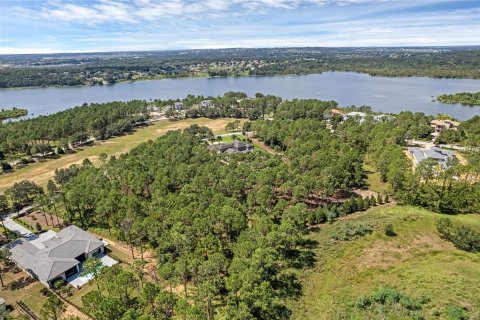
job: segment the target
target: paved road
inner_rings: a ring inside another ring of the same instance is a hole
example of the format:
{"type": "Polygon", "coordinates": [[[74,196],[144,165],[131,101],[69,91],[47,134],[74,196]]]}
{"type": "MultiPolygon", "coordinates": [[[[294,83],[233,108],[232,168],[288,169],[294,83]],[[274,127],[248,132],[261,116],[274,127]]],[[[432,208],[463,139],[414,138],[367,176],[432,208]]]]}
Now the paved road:
{"type": "Polygon", "coordinates": [[[4,224],[6,228],[22,237],[27,237],[25,238],[32,239],[37,237],[37,236],[29,230],[13,220],[16,217],[33,208],[29,206],[24,208],[18,212],[11,213],[4,217],[4,224]]]}

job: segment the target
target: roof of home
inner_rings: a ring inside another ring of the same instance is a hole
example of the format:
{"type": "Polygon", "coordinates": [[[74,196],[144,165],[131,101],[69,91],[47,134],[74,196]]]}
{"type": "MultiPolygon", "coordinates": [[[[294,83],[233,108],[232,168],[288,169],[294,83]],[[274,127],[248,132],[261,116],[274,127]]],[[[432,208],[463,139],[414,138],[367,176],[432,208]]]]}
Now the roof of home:
{"type": "Polygon", "coordinates": [[[433,147],[428,149],[424,149],[415,147],[411,147],[407,149],[413,156],[417,164],[426,159],[430,158],[434,159],[439,162],[442,166],[446,167],[446,163],[448,159],[454,157],[455,153],[451,151],[443,149],[437,147],[433,147]]]}
{"type": "Polygon", "coordinates": [[[103,242],[81,229],[73,225],[63,229],[52,237],[50,233],[43,242],[39,241],[33,243],[24,238],[17,240],[11,249],[12,259],[22,267],[33,272],[43,281],[49,281],[57,277],[69,269],[77,265],[79,261],[74,259],[84,253],[88,253],[103,246],[103,242]]]}
{"type": "Polygon", "coordinates": [[[430,123],[431,125],[444,127],[449,128],[458,127],[460,124],[460,122],[455,121],[446,119],[444,120],[432,120],[430,123]]]}
{"type": "Polygon", "coordinates": [[[213,151],[231,153],[242,153],[250,151],[254,148],[251,144],[247,143],[237,140],[236,140],[232,143],[225,143],[211,144],[208,146],[209,150],[213,151]]]}
{"type": "Polygon", "coordinates": [[[341,110],[333,108],[333,109],[328,110],[330,111],[330,113],[336,114],[343,115],[346,113],[341,110]]]}
{"type": "Polygon", "coordinates": [[[366,117],[366,113],[362,112],[351,112],[346,115],[352,117],[356,116],[365,117],[366,117]]]}

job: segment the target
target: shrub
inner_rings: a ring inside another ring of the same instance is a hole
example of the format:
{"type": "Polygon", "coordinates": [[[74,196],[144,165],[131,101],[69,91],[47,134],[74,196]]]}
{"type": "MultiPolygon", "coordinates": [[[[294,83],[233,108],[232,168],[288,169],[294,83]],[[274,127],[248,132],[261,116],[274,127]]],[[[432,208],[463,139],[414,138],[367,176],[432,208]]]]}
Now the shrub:
{"type": "Polygon", "coordinates": [[[448,320],[468,320],[469,318],[468,312],[462,308],[455,306],[447,306],[446,311],[446,315],[448,320]]]}
{"type": "Polygon", "coordinates": [[[331,235],[331,239],[335,240],[346,241],[347,241],[359,238],[371,233],[372,233],[373,229],[371,225],[365,224],[359,224],[355,225],[350,223],[346,223],[341,229],[335,232],[331,235]]]}
{"type": "Polygon", "coordinates": [[[424,319],[421,312],[422,308],[422,305],[426,303],[425,297],[418,299],[405,295],[393,288],[382,288],[368,295],[364,295],[358,298],[355,304],[355,307],[365,310],[381,310],[384,315],[388,314],[390,312],[395,315],[399,315],[398,311],[406,315],[411,319],[424,319]]]}
{"type": "Polygon", "coordinates": [[[362,297],[358,298],[356,303],[355,304],[356,307],[361,309],[365,309],[372,304],[371,300],[369,296],[365,295],[366,296],[360,296],[362,297]]]}
{"type": "Polygon", "coordinates": [[[396,236],[396,232],[395,232],[392,224],[387,224],[384,229],[385,235],[389,236],[391,237],[396,236]]]}
{"type": "Polygon", "coordinates": [[[471,252],[480,252],[480,232],[477,231],[467,226],[461,225],[454,225],[449,218],[442,218],[437,221],[436,226],[438,231],[442,237],[451,242],[459,249],[471,252]]]}
{"type": "Polygon", "coordinates": [[[379,193],[377,196],[377,202],[379,205],[383,204],[383,200],[381,195],[379,193]]]}
{"type": "Polygon", "coordinates": [[[40,293],[44,296],[48,296],[52,295],[52,293],[47,287],[43,287],[40,291],[40,293]]]}
{"type": "Polygon", "coordinates": [[[10,288],[11,290],[15,290],[23,288],[24,286],[23,282],[19,280],[15,280],[10,283],[10,288]]]}
{"type": "Polygon", "coordinates": [[[37,222],[35,226],[36,231],[38,232],[42,231],[42,228],[39,222],[37,222]]]}

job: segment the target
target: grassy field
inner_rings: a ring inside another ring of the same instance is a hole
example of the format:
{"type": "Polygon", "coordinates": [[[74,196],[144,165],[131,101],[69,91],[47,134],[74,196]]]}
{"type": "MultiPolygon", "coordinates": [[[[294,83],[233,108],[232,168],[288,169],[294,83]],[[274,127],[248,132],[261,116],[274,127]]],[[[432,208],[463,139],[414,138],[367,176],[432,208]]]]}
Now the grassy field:
{"type": "MultiPolygon", "coordinates": [[[[445,216],[422,209],[408,206],[404,207],[391,205],[372,209],[367,212],[353,215],[344,220],[321,226],[320,230],[312,233],[308,236],[319,244],[315,251],[317,261],[315,267],[300,274],[304,292],[302,298],[292,306],[294,313],[293,319],[412,319],[401,315],[400,311],[385,310],[365,311],[353,305],[360,296],[371,293],[383,287],[395,288],[403,294],[413,297],[427,297],[430,301],[424,305],[421,313],[425,319],[451,319],[446,316],[446,307],[451,306],[463,307],[472,310],[471,314],[480,315],[480,255],[459,250],[450,243],[440,238],[435,227],[435,220],[445,216]],[[333,241],[330,236],[348,223],[355,224],[370,224],[374,229],[373,233],[354,241],[333,241]],[[388,238],[383,231],[386,223],[392,223],[397,236],[388,238]],[[434,317],[435,312],[440,315],[434,317]]],[[[476,215],[448,216],[455,222],[462,223],[480,229],[480,217],[476,215]]]]}
{"type": "Polygon", "coordinates": [[[46,300],[46,297],[42,295],[40,291],[44,286],[38,281],[27,286],[23,288],[15,290],[11,290],[8,286],[11,282],[23,278],[27,277],[26,273],[20,272],[15,274],[11,272],[4,272],[2,275],[6,287],[0,288],[0,296],[6,300],[7,304],[11,305],[14,309],[12,315],[18,316],[23,314],[16,302],[21,301],[25,303],[36,315],[40,314],[41,307],[46,300]]]}
{"type": "Polygon", "coordinates": [[[174,121],[165,120],[157,122],[147,127],[139,128],[131,134],[99,142],[92,146],[87,146],[82,149],[78,149],[76,153],[65,155],[59,158],[37,163],[31,164],[10,174],[0,176],[0,193],[4,192],[6,189],[18,181],[25,180],[31,180],[43,186],[45,185],[54,174],[55,169],[68,167],[73,164],[81,163],[83,159],[88,158],[94,163],[98,161],[98,156],[102,153],[109,155],[117,155],[126,152],[135,146],[150,139],[154,139],[172,130],[183,129],[195,123],[209,127],[216,134],[223,133],[226,124],[235,120],[233,119],[214,119],[200,118],[198,119],[189,119],[174,121]]]}
{"type": "Polygon", "coordinates": [[[375,168],[367,164],[364,165],[364,170],[367,176],[367,179],[368,189],[381,194],[390,193],[390,188],[388,184],[382,181],[380,175],[375,169],[375,168]]]}

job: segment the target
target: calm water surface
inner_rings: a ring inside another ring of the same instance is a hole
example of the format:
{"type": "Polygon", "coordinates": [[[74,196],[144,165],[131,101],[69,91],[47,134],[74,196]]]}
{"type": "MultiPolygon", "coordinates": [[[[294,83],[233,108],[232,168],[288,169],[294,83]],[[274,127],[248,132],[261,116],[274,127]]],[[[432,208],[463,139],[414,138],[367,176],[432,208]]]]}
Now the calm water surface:
{"type": "Polygon", "coordinates": [[[298,98],[316,98],[326,100],[335,100],[342,106],[359,105],[370,105],[376,111],[397,113],[403,110],[418,111],[433,115],[444,112],[462,121],[480,114],[480,107],[470,107],[458,105],[448,105],[431,101],[439,95],[445,93],[480,91],[480,80],[460,79],[435,79],[419,77],[403,77],[399,78],[381,77],[374,77],[364,74],[348,72],[326,72],[328,73],[296,76],[253,77],[201,79],[170,79],[121,83],[109,86],[63,87],[20,89],[0,89],[0,108],[13,107],[26,107],[33,116],[50,114],[85,103],[116,101],[125,101],[135,99],[168,99],[184,98],[187,94],[219,95],[229,91],[241,91],[253,96],[257,92],[280,96],[287,99],[298,98]]]}

